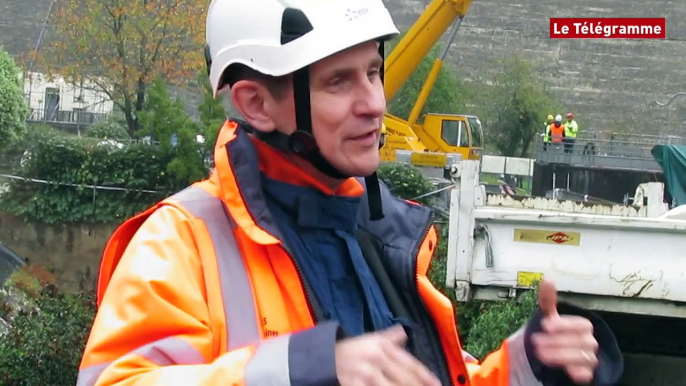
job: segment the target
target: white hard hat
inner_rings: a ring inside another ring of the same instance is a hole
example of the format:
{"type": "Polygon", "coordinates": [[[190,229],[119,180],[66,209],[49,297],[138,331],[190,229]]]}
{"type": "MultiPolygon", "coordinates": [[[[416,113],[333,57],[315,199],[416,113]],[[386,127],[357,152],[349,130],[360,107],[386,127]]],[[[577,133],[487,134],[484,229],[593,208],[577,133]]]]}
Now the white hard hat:
{"type": "Polygon", "coordinates": [[[562,116],[559,114],[558,113],[555,117],[555,122],[561,122],[562,120],[562,116]]]}
{"type": "MultiPolygon", "coordinates": [[[[383,58],[383,42],[397,36],[399,32],[382,0],[212,0],[207,14],[205,56],[208,67],[210,82],[215,96],[223,87],[233,64],[241,64],[259,73],[277,77],[293,73],[293,81],[297,130],[288,135],[275,131],[268,133],[255,133],[257,137],[277,148],[293,152],[327,175],[337,179],[351,177],[336,169],[319,150],[312,129],[309,93],[309,65],[359,44],[370,41],[380,41],[379,51],[383,58]]],[[[370,218],[376,220],[383,217],[377,173],[365,177],[368,190],[370,218]]]]}
{"type": "Polygon", "coordinates": [[[222,79],[230,65],[240,63],[260,73],[273,76],[280,76],[293,73],[297,70],[343,50],[364,42],[374,40],[386,40],[397,36],[399,32],[382,0],[212,0],[208,11],[206,23],[206,58],[208,62],[210,82],[215,96],[224,85],[222,79]]]}

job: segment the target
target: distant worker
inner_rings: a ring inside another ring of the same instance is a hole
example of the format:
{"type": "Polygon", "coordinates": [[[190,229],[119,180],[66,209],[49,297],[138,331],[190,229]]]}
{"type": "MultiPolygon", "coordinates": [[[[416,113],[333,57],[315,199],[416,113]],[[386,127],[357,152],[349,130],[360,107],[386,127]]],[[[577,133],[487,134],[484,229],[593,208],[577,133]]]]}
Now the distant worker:
{"type": "Polygon", "coordinates": [[[574,114],[570,112],[566,116],[567,120],[565,123],[565,152],[572,153],[574,148],[575,140],[577,136],[579,128],[577,123],[574,119],[574,114]]]}
{"type": "Polygon", "coordinates": [[[543,147],[544,151],[547,150],[550,140],[549,133],[549,129],[550,125],[554,122],[554,117],[550,113],[547,117],[547,119],[545,123],[544,121],[543,136],[543,147]]]}
{"type": "Polygon", "coordinates": [[[562,116],[559,114],[554,117],[554,122],[548,126],[548,131],[546,135],[551,143],[555,144],[556,147],[559,148],[563,142],[565,135],[565,127],[562,123],[562,116]]]}

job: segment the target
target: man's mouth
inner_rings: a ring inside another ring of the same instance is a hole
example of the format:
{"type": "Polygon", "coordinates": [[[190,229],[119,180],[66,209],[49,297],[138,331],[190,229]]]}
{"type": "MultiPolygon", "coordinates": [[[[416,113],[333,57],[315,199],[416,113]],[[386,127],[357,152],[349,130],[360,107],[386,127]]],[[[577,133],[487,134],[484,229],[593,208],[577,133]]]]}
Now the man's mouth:
{"type": "Polygon", "coordinates": [[[350,138],[350,140],[356,143],[358,143],[362,146],[371,145],[377,140],[377,135],[376,135],[378,130],[372,130],[362,135],[350,138]]]}

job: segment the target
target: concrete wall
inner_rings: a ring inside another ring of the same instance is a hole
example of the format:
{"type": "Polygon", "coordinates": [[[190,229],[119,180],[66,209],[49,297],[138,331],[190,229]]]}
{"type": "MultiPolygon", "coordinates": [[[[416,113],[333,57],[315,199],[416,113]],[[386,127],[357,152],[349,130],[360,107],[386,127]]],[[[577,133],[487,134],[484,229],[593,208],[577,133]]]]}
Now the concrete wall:
{"type": "Polygon", "coordinates": [[[30,262],[50,269],[54,272],[61,287],[67,290],[74,290],[82,286],[86,288],[93,288],[97,274],[102,251],[107,240],[114,230],[115,225],[96,225],[56,226],[27,222],[15,216],[0,213],[0,239],[2,243],[24,258],[28,258],[30,262]]]}

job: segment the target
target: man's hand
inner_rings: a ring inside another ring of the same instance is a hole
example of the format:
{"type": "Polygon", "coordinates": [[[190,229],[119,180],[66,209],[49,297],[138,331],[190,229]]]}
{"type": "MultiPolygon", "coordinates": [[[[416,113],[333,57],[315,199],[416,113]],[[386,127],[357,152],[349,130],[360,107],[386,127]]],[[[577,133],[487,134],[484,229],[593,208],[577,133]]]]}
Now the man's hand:
{"type": "Polygon", "coordinates": [[[419,361],[403,348],[407,337],[401,326],[395,326],[384,331],[366,334],[358,337],[341,340],[335,347],[336,369],[339,382],[342,386],[360,386],[364,385],[375,386],[409,385],[418,386],[441,386],[440,380],[419,361]]]}
{"type": "Polygon", "coordinates": [[[538,359],[547,366],[563,368],[572,380],[576,383],[590,383],[593,379],[593,375],[598,363],[596,355],[598,347],[598,343],[593,334],[593,326],[590,321],[585,318],[577,316],[560,316],[557,311],[557,292],[553,283],[544,281],[540,285],[539,303],[543,314],[542,325],[543,333],[538,333],[531,337],[538,359]]]}

